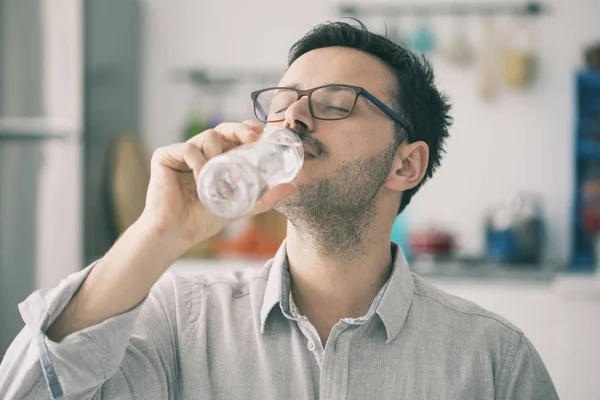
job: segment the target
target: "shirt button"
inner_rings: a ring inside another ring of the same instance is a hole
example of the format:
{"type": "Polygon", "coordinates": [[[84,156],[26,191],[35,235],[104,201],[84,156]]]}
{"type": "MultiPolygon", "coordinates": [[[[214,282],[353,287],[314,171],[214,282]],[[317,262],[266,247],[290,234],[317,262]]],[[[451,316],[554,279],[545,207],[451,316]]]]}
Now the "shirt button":
{"type": "Polygon", "coordinates": [[[311,352],[315,350],[315,343],[311,340],[309,341],[308,342],[307,346],[309,350],[310,352],[311,350],[311,352]]]}

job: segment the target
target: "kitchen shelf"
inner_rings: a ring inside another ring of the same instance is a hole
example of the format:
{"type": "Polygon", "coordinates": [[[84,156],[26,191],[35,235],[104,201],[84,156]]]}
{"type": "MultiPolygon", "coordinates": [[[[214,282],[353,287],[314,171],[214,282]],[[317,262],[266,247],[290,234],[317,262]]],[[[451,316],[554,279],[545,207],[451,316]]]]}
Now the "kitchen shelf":
{"type": "MultiPolygon", "coordinates": [[[[596,140],[600,141],[600,107],[598,107],[599,110],[596,116],[588,117],[582,117],[578,118],[576,129],[577,129],[578,137],[585,139],[596,140]]],[[[600,106],[600,100],[599,103],[600,106]]]]}
{"type": "Polygon", "coordinates": [[[173,71],[171,78],[175,81],[187,81],[199,86],[212,86],[220,88],[225,87],[231,87],[243,83],[277,84],[286,68],[276,69],[243,69],[219,68],[200,68],[181,68],[173,71]]]}
{"type": "Polygon", "coordinates": [[[571,247],[572,245],[570,268],[570,272],[589,272],[596,270],[596,256],[592,239],[587,231],[583,218],[583,195],[582,191],[587,181],[600,179],[597,172],[600,168],[600,124],[600,72],[593,70],[580,70],[575,77],[576,87],[575,97],[576,103],[575,146],[574,188],[572,210],[571,247]]]}
{"type": "Polygon", "coordinates": [[[588,158],[600,160],[600,141],[587,139],[581,139],[579,142],[579,146],[577,151],[579,156],[586,158],[588,158]]]}
{"type": "Polygon", "coordinates": [[[584,122],[591,120],[598,120],[600,117],[600,72],[596,70],[583,70],[585,71],[580,71],[577,77],[577,95],[576,99],[577,103],[577,117],[579,121],[584,122]]]}
{"type": "Polygon", "coordinates": [[[368,4],[346,3],[342,3],[338,5],[338,9],[341,14],[348,16],[363,17],[377,15],[383,15],[389,17],[396,17],[402,15],[416,15],[420,16],[429,15],[453,15],[476,14],[482,15],[501,14],[510,14],[535,16],[549,12],[549,8],[547,4],[536,1],[524,2],[526,3],[485,2],[473,3],[475,2],[445,4],[447,3],[424,4],[416,1],[412,3],[397,4],[377,3],[368,4]]]}

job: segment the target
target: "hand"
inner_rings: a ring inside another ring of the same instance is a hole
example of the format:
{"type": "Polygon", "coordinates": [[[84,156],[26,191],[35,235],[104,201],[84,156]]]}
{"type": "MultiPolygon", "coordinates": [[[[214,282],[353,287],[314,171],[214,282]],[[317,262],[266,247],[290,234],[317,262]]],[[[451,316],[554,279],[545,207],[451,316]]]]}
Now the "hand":
{"type": "MultiPolygon", "coordinates": [[[[206,130],[184,143],[179,143],[157,149],[152,156],[150,181],[148,189],[145,208],[140,219],[149,227],[162,235],[170,236],[182,246],[182,251],[186,251],[197,243],[216,234],[232,221],[215,215],[206,209],[198,197],[196,190],[196,180],[203,165],[212,158],[241,145],[255,141],[263,131],[263,126],[253,121],[246,121],[242,123],[223,123],[213,129],[206,130]]],[[[249,215],[255,215],[272,209],[279,200],[293,193],[295,189],[292,184],[283,184],[266,191],[249,215]]]]}

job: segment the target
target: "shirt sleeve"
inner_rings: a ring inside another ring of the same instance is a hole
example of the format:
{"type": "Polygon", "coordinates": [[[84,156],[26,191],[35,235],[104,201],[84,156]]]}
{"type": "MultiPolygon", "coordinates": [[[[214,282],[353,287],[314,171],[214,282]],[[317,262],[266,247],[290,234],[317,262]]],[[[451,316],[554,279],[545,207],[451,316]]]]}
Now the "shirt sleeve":
{"type": "Polygon", "coordinates": [[[500,399],[511,400],[550,400],[559,399],[557,392],[550,376],[540,356],[530,341],[521,333],[513,358],[507,361],[507,365],[508,373],[502,396],[499,396],[500,399]]]}
{"type": "Polygon", "coordinates": [[[188,319],[191,301],[191,288],[182,279],[166,273],[154,286],[148,296],[132,310],[67,336],[59,342],[53,342],[44,333],[67,305],[92,269],[93,265],[66,278],[55,289],[35,291],[19,307],[25,326],[8,349],[0,367],[0,398],[5,399],[72,399],[102,399],[106,398],[145,399],[153,398],[176,399],[177,381],[178,333],[184,330],[188,319]]]}

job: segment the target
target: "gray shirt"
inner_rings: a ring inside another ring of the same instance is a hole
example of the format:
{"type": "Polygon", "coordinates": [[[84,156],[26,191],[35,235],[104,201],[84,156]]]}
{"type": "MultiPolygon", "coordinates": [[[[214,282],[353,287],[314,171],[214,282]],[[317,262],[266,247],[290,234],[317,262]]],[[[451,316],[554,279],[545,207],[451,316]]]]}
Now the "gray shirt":
{"type": "Polygon", "coordinates": [[[143,302],[131,311],[70,335],[57,344],[43,333],[70,300],[93,266],[67,277],[57,288],[35,292],[19,306],[26,325],[10,347],[0,367],[0,399],[46,399],[50,398],[91,399],[435,399],[558,399],[557,394],[546,369],[536,350],[520,330],[504,319],[470,302],[445,293],[410,272],[401,250],[393,243],[394,266],[392,274],[375,299],[368,314],[361,318],[340,320],[333,328],[324,348],[315,329],[305,317],[290,311],[290,277],[284,243],[276,255],[261,269],[210,277],[183,278],[166,272],[143,302]]]}

